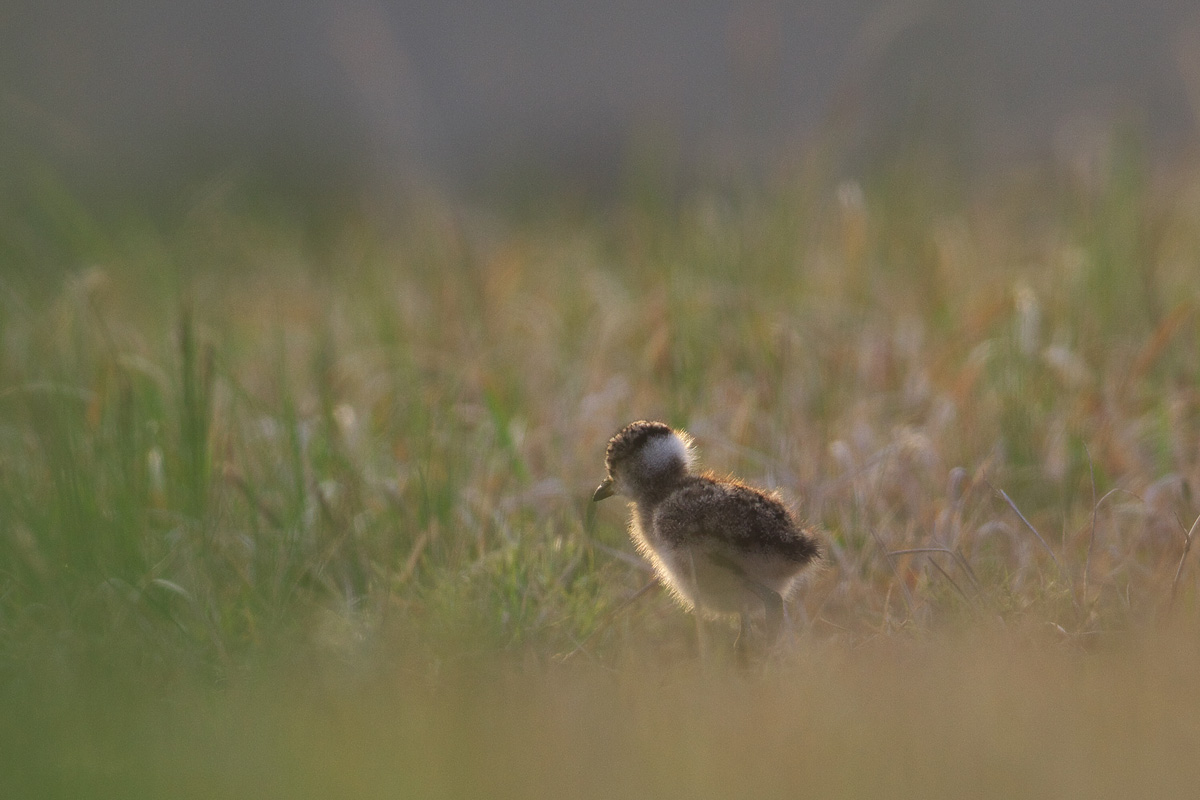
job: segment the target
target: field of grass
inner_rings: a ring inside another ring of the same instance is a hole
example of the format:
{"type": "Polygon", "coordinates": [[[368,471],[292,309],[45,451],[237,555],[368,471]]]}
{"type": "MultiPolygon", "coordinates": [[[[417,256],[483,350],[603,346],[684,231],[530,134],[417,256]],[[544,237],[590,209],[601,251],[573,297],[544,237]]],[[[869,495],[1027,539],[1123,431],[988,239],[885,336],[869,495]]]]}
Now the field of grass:
{"type": "Polygon", "coordinates": [[[1200,781],[1200,573],[1189,551],[1200,502],[1200,175],[1182,168],[1165,177],[1119,157],[1095,173],[1009,174],[955,193],[900,167],[844,183],[799,166],[767,188],[657,192],[643,186],[602,207],[559,201],[507,215],[430,198],[392,213],[369,207],[314,221],[237,195],[202,197],[173,223],[104,219],[50,188],[0,216],[0,789],[2,797],[1159,797],[1191,795],[1200,781]],[[727,657],[734,632],[714,623],[703,632],[660,591],[620,608],[649,578],[624,534],[625,509],[612,500],[584,525],[608,437],[626,421],[658,417],[695,434],[703,465],[775,488],[823,533],[827,558],[792,605],[790,641],[769,661],[744,670],[727,657]],[[698,658],[701,632],[714,652],[698,658]]]}

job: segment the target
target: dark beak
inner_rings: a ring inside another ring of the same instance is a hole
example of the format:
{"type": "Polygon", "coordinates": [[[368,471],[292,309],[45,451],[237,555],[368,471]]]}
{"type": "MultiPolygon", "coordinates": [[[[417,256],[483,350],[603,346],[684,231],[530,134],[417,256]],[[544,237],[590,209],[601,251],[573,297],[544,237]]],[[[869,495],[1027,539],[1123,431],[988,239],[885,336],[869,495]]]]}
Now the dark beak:
{"type": "Polygon", "coordinates": [[[598,487],[592,497],[592,502],[598,502],[613,495],[615,492],[612,478],[606,478],[598,487]]]}

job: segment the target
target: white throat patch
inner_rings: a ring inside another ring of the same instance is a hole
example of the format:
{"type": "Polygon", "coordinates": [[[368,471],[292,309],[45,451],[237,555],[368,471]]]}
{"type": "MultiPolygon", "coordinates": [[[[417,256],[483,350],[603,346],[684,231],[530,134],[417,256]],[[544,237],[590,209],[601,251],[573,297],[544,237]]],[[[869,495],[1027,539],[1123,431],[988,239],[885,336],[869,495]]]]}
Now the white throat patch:
{"type": "Polygon", "coordinates": [[[674,463],[682,463],[687,469],[691,467],[694,456],[692,449],[692,438],[685,433],[674,431],[669,435],[652,437],[641,451],[639,458],[644,469],[649,473],[655,473],[674,463]]]}

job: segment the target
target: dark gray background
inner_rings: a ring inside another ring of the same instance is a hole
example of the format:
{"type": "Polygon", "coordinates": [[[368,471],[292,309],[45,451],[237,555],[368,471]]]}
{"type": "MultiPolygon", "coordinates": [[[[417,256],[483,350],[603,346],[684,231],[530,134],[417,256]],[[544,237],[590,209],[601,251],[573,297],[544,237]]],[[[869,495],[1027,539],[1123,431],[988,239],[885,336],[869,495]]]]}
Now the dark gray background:
{"type": "Polygon", "coordinates": [[[159,186],[229,168],[388,184],[414,177],[467,184],[499,171],[529,166],[602,183],[642,142],[667,143],[681,158],[715,163],[768,162],[831,135],[863,158],[903,148],[914,137],[941,144],[971,162],[1043,155],[1080,146],[1115,126],[1136,130],[1152,148],[1178,154],[1197,138],[1196,101],[1200,94],[1200,10],[1194,0],[939,0],[768,2],[625,0],[606,2],[431,0],[216,0],[207,3],[170,0],[11,0],[0,6],[0,117],[5,169],[21,172],[33,164],[87,181],[159,186]]]}

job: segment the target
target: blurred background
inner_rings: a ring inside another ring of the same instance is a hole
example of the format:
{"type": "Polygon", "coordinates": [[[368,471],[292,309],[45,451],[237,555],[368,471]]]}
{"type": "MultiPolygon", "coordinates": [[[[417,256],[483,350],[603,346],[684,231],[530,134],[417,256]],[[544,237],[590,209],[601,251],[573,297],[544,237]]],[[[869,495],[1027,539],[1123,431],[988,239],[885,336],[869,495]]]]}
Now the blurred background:
{"type": "Polygon", "coordinates": [[[80,192],[146,198],[177,196],[199,181],[230,174],[307,192],[364,188],[384,193],[431,185],[467,193],[533,176],[588,193],[610,191],[628,165],[639,159],[670,163],[683,172],[767,170],[816,144],[836,142],[837,157],[851,170],[917,148],[940,153],[952,166],[971,167],[1031,159],[1092,158],[1115,130],[1131,132],[1156,153],[1182,154],[1195,144],[1200,97],[1200,11],[1193,0],[891,0],[730,1],[565,3],[548,0],[216,0],[200,3],[171,0],[9,0],[0,9],[0,168],[16,183],[51,175],[80,192]]]}

